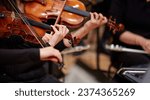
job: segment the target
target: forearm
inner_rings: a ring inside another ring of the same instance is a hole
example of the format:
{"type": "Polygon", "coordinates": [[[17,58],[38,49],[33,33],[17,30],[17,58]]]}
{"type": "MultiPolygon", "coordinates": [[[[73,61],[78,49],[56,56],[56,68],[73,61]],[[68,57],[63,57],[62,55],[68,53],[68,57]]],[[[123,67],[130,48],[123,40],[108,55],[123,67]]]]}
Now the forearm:
{"type": "Polygon", "coordinates": [[[139,35],[133,33],[129,31],[125,31],[125,32],[121,34],[119,40],[127,44],[140,46],[144,43],[146,39],[143,37],[139,35]]]}
{"type": "Polygon", "coordinates": [[[107,18],[100,13],[99,14],[95,12],[96,13],[90,13],[91,17],[91,19],[85,23],[83,27],[82,27],[78,30],[75,32],[74,31],[73,37],[79,40],[80,39],[82,39],[84,37],[92,30],[102,26],[103,25],[107,23],[107,18]]]}
{"type": "Polygon", "coordinates": [[[32,62],[39,62],[40,60],[40,56],[39,49],[11,49],[13,50],[7,49],[0,49],[0,65],[5,65],[9,64],[7,65],[16,64],[21,64],[29,62],[29,63],[32,62]]]}
{"type": "Polygon", "coordinates": [[[85,36],[86,32],[84,31],[86,31],[83,27],[78,30],[72,33],[73,38],[76,37],[80,38],[80,39],[85,36]]]}
{"type": "Polygon", "coordinates": [[[72,33],[72,37],[75,38],[75,37],[81,39],[87,35],[92,29],[85,24],[85,25],[76,31],[72,33]]]}
{"type": "Polygon", "coordinates": [[[56,46],[55,44],[55,48],[59,50],[59,51],[63,51],[63,50],[72,46],[72,43],[70,43],[70,40],[66,38],[64,38],[64,39],[60,41],[56,46]]]}

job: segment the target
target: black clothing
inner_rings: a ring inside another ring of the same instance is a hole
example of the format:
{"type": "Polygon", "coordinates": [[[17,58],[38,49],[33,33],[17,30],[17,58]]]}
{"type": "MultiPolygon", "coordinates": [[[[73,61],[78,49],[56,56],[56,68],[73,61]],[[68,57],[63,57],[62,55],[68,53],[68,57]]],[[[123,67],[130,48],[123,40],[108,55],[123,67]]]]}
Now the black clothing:
{"type": "MultiPolygon", "coordinates": [[[[0,6],[5,6],[7,10],[12,11],[14,10],[10,3],[9,4],[8,0],[4,0],[0,0],[0,6]]],[[[10,2],[16,3],[16,0],[9,0],[10,2]]]]}
{"type": "MultiPolygon", "coordinates": [[[[114,17],[112,18],[116,18],[118,24],[119,23],[123,23],[125,26],[125,30],[130,31],[134,33],[142,36],[146,38],[150,38],[150,3],[146,2],[146,0],[112,0],[112,3],[110,9],[110,15],[114,17]]],[[[150,57],[145,55],[133,53],[129,53],[125,52],[123,53],[113,52],[112,58],[112,62],[115,63],[116,63],[115,66],[120,67],[127,67],[142,64],[149,63],[150,61],[150,57]]],[[[137,46],[135,46],[123,43],[124,42],[119,41],[118,37],[119,35],[117,34],[123,34],[121,33],[117,33],[116,37],[114,37],[114,41],[113,42],[114,44],[118,44],[125,47],[138,49],[142,49],[141,47],[137,46]]]]}
{"type": "Polygon", "coordinates": [[[19,64],[29,62],[40,62],[39,55],[39,49],[21,49],[23,50],[17,49],[11,49],[13,50],[5,49],[0,49],[0,56],[2,59],[0,61],[0,65],[7,65],[9,60],[9,64],[17,64],[15,63],[19,64]]]}
{"type": "Polygon", "coordinates": [[[57,79],[49,77],[48,66],[49,68],[49,63],[47,62],[41,62],[40,60],[39,49],[37,48],[25,47],[26,42],[18,42],[18,43],[15,41],[20,41],[20,40],[8,38],[2,38],[4,39],[0,39],[0,82],[59,82],[57,79]],[[23,47],[25,48],[22,48],[23,47]]]}
{"type": "MultiPolygon", "coordinates": [[[[54,83],[59,82],[58,80],[53,77],[49,75],[50,62],[44,62],[40,61],[39,48],[41,46],[26,42],[19,36],[10,36],[12,37],[4,38],[0,38],[0,82],[47,82],[49,83],[56,82],[54,83]]],[[[11,10],[13,10],[8,0],[0,0],[0,6],[3,6],[7,8],[7,10],[13,11],[11,10]]],[[[9,0],[14,2],[17,0],[9,0]]],[[[56,47],[59,48],[59,46],[56,47]]]]}
{"type": "MultiPolygon", "coordinates": [[[[112,2],[110,10],[110,15],[112,15],[115,19],[116,17],[117,22],[119,23],[123,23],[125,26],[125,30],[127,30],[142,36],[146,38],[150,38],[150,3],[147,3],[146,0],[112,0],[112,2]]],[[[121,43],[121,45],[129,47],[130,46],[123,43],[121,43]]],[[[119,42],[121,41],[117,41],[117,43],[119,42]]]]}

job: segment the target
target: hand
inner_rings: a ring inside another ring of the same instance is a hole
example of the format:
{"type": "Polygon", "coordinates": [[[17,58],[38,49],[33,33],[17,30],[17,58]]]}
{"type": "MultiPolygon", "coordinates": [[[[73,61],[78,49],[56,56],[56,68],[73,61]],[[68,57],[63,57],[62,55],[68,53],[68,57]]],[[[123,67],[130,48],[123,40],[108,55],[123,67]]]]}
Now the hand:
{"type": "Polygon", "coordinates": [[[42,39],[45,43],[49,43],[49,42],[51,39],[53,35],[48,33],[44,33],[46,34],[42,37],[42,39]]]}
{"type": "Polygon", "coordinates": [[[91,19],[85,23],[85,27],[86,25],[87,29],[91,29],[91,30],[96,28],[106,23],[107,23],[107,18],[102,15],[101,13],[99,14],[95,12],[94,13],[90,13],[91,17],[91,19]]]}
{"type": "Polygon", "coordinates": [[[148,39],[143,39],[143,41],[141,41],[141,45],[144,50],[149,53],[150,53],[150,40],[148,39]]]}
{"type": "Polygon", "coordinates": [[[46,34],[45,37],[44,35],[42,39],[46,42],[48,42],[52,47],[53,45],[53,47],[63,39],[69,31],[67,27],[63,25],[56,25],[54,26],[50,26],[52,27],[54,32],[53,31],[50,35],[46,34]]]}
{"type": "MultiPolygon", "coordinates": [[[[135,40],[136,44],[137,45],[141,46],[146,52],[150,53],[150,40],[140,36],[136,36],[135,40]]],[[[132,37],[133,37],[133,36],[132,35],[132,37]]]]}
{"type": "Polygon", "coordinates": [[[96,13],[90,13],[91,17],[91,19],[84,24],[84,26],[79,29],[72,34],[72,37],[76,37],[77,42],[78,41],[82,39],[84,37],[92,30],[98,27],[99,27],[104,24],[107,23],[107,18],[105,17],[101,14],[99,14],[95,12],[96,13]]]}
{"type": "Polygon", "coordinates": [[[61,63],[62,61],[62,57],[60,52],[52,47],[47,47],[45,48],[41,48],[40,51],[40,57],[41,61],[51,61],[61,63]]]}

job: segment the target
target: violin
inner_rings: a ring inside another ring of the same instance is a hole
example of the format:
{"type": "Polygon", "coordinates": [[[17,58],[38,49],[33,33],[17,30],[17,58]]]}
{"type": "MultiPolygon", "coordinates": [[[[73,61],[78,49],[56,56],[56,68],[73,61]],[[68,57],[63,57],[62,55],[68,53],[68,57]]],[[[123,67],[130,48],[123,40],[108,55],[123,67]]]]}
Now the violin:
{"type": "Polygon", "coordinates": [[[86,15],[84,11],[86,11],[86,9],[85,5],[81,2],[77,0],[66,0],[64,7],[63,8],[64,1],[62,0],[45,0],[47,4],[43,5],[36,2],[25,3],[25,13],[33,15],[43,20],[43,21],[51,18],[55,18],[61,14],[60,18],[60,22],[62,23],[66,23],[64,24],[71,27],[76,27],[80,26],[83,21],[84,21],[84,17],[82,16],[90,16],[88,15],[90,14],[86,15]],[[63,10],[62,12],[60,11],[63,10]]]}
{"type": "MultiPolygon", "coordinates": [[[[77,0],[66,0],[66,2],[63,8],[63,10],[61,16],[61,21],[65,23],[65,25],[70,26],[72,27],[70,28],[77,28],[83,21],[85,16],[86,17],[90,17],[90,13],[86,11],[86,9],[85,5],[81,2],[77,0]]],[[[34,2],[26,3],[25,6],[25,11],[28,15],[29,14],[33,15],[41,19],[45,19],[46,20],[51,18],[55,16],[58,16],[60,14],[62,6],[64,1],[62,0],[44,0],[46,1],[46,5],[42,5],[38,3],[34,2]]],[[[109,30],[113,30],[113,34],[114,33],[118,31],[119,32],[124,30],[124,26],[125,25],[116,23],[116,20],[112,20],[112,17],[110,17],[108,21],[107,26],[111,29],[109,30]]]]}
{"type": "MultiPolygon", "coordinates": [[[[43,36],[44,31],[42,30],[41,32],[41,29],[44,28],[44,30],[51,30],[52,28],[47,25],[40,22],[40,20],[37,20],[39,19],[35,17],[22,14],[21,15],[21,11],[16,7],[14,2],[9,0],[8,1],[14,9],[15,13],[13,12],[8,11],[5,7],[0,6],[0,27],[1,25],[0,30],[0,37],[7,37],[11,35],[19,35],[25,39],[25,40],[34,43],[32,42],[36,43],[40,43],[42,47],[44,47],[51,46],[45,43],[42,43],[45,41],[42,41],[41,36],[43,36]],[[37,42],[33,39],[37,38],[35,39],[39,42],[37,42]],[[41,34],[39,34],[39,33],[40,30],[40,33],[43,33],[41,34]],[[32,27],[31,25],[33,25],[33,29],[32,27]]],[[[61,68],[63,65],[62,63],[58,62],[58,66],[59,64],[61,68]]]]}
{"type": "MultiPolygon", "coordinates": [[[[24,40],[32,43],[39,44],[39,43],[36,39],[35,37],[28,28],[25,24],[20,17],[13,12],[6,10],[6,8],[4,7],[0,7],[0,27],[1,25],[0,30],[0,36],[1,38],[6,37],[8,37],[12,35],[17,35],[21,36],[24,40]]],[[[25,17],[33,27],[34,29],[38,34],[36,35],[39,39],[43,37],[44,36],[46,31],[51,31],[52,28],[49,25],[42,23],[40,19],[30,15],[24,15],[27,17],[25,17]]]]}
{"type": "Polygon", "coordinates": [[[114,34],[117,32],[123,32],[124,28],[125,29],[124,25],[120,23],[118,24],[116,21],[116,19],[113,19],[111,15],[108,20],[107,25],[108,26],[110,31],[112,31],[113,35],[114,34]]]}

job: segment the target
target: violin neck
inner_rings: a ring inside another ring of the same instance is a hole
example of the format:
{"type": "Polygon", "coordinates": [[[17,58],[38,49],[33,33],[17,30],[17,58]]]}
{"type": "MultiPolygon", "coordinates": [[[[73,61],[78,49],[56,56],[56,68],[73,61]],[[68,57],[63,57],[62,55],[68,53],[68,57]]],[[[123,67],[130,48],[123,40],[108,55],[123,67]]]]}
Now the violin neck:
{"type": "MultiPolygon", "coordinates": [[[[50,32],[52,28],[48,25],[41,22],[36,21],[31,19],[27,17],[24,17],[28,20],[26,21],[30,21],[28,22],[33,26],[35,26],[43,29],[50,30],[50,32]]],[[[0,13],[0,18],[4,18],[8,15],[3,14],[5,13],[0,13]]],[[[8,14],[8,13],[7,12],[7,14],[8,14]]],[[[11,14],[11,13],[10,12],[10,14],[11,14]]]]}
{"type": "Polygon", "coordinates": [[[64,10],[69,12],[74,13],[80,15],[84,17],[89,17],[90,15],[90,13],[89,12],[77,9],[70,6],[65,5],[64,8],[64,10]]]}
{"type": "Polygon", "coordinates": [[[50,30],[51,32],[52,28],[50,26],[41,22],[38,22],[34,20],[27,18],[27,19],[32,26],[35,26],[43,29],[50,30]]]}

